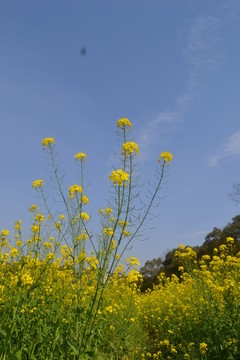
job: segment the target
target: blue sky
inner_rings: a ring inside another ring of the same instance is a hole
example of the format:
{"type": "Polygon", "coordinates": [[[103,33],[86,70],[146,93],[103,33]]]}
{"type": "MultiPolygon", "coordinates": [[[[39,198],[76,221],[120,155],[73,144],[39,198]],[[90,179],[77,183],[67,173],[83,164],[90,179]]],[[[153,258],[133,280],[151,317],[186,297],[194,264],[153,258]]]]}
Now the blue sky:
{"type": "Polygon", "coordinates": [[[152,181],[158,155],[161,151],[172,151],[174,158],[165,187],[162,192],[163,199],[144,233],[145,241],[135,240],[131,253],[139,257],[142,263],[149,259],[160,256],[180,243],[187,245],[200,245],[209,231],[215,226],[223,228],[240,210],[226,197],[233,183],[240,182],[239,162],[240,158],[240,73],[239,69],[240,57],[239,39],[240,31],[240,5],[238,0],[190,0],[148,1],[144,0],[40,1],[11,0],[0,2],[0,126],[1,131],[0,152],[1,176],[0,199],[0,228],[12,228],[16,220],[23,219],[23,231],[28,236],[31,217],[27,211],[31,204],[37,202],[36,194],[32,189],[32,181],[38,178],[48,178],[49,172],[41,144],[43,137],[52,136],[56,139],[58,156],[66,173],[66,184],[75,183],[77,178],[73,155],[81,150],[88,155],[87,171],[90,201],[89,210],[94,222],[97,209],[105,206],[108,193],[108,176],[112,168],[112,154],[116,146],[116,121],[122,117],[128,117],[133,125],[133,136],[140,149],[139,163],[144,181],[152,181]],[[86,56],[81,55],[81,47],[87,47],[86,56]]]}

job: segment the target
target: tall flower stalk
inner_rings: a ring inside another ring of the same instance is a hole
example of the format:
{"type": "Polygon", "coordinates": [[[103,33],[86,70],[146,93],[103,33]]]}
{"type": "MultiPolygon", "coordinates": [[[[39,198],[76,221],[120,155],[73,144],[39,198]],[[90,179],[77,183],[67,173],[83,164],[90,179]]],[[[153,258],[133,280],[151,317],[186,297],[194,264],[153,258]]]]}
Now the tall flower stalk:
{"type": "MultiPolygon", "coordinates": [[[[50,155],[53,171],[59,194],[64,205],[66,217],[63,215],[56,217],[48,203],[44,188],[44,181],[39,179],[33,182],[33,188],[40,191],[50,220],[58,234],[58,241],[55,240],[54,255],[61,253],[63,260],[62,265],[69,268],[73,272],[76,301],[76,309],[75,320],[76,324],[75,343],[70,345],[75,349],[76,359],[81,359],[88,351],[97,326],[97,317],[101,310],[104,299],[104,292],[108,283],[119,267],[122,261],[127,249],[139,233],[160,191],[166,168],[172,162],[172,154],[168,152],[162,152],[159,157],[159,168],[157,172],[157,182],[148,202],[141,211],[137,210],[137,201],[142,199],[135,192],[135,160],[139,153],[138,145],[130,137],[132,125],[128,118],[122,118],[117,121],[118,134],[122,141],[120,153],[120,163],[119,167],[114,168],[109,176],[112,191],[111,206],[99,210],[102,226],[101,231],[94,237],[89,230],[89,222],[90,218],[86,210],[89,200],[85,193],[84,176],[84,169],[87,159],[87,155],[81,151],[73,156],[80,165],[80,183],[69,186],[67,195],[64,191],[55,159],[54,150],[56,143],[54,138],[45,138],[42,142],[43,147],[50,155]],[[82,303],[86,296],[83,284],[86,280],[86,274],[90,274],[88,282],[91,290],[88,294],[87,305],[83,308],[82,303]],[[133,218],[138,220],[133,222],[133,218]]],[[[40,225],[35,223],[34,233],[35,239],[40,237],[40,225]]],[[[138,259],[131,258],[130,262],[138,265],[138,259]]],[[[40,256],[40,250],[34,246],[36,256],[40,256]]],[[[39,240],[34,242],[40,244],[39,240]]]]}

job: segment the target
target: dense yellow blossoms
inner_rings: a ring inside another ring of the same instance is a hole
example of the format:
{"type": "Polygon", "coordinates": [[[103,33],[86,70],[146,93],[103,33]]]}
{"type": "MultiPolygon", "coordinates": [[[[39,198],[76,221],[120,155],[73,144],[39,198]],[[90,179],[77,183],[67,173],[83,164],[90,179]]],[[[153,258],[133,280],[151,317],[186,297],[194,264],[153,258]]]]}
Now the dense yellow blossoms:
{"type": "Polygon", "coordinates": [[[85,153],[81,152],[77,153],[75,156],[74,154],[74,158],[77,160],[81,160],[80,161],[83,159],[87,160],[85,159],[87,159],[87,155],[85,153]]]}
{"type": "Polygon", "coordinates": [[[40,208],[36,205],[34,203],[29,209],[30,212],[34,212],[40,208]]]}
{"type": "Polygon", "coordinates": [[[79,218],[81,218],[83,220],[89,221],[90,217],[89,216],[86,212],[82,212],[79,214],[79,218]]]}
{"type": "Polygon", "coordinates": [[[82,234],[78,235],[76,238],[77,241],[85,240],[85,242],[88,238],[88,235],[86,231],[84,230],[82,234]]]}
{"type": "Polygon", "coordinates": [[[137,155],[139,151],[138,146],[135,142],[125,142],[122,147],[122,155],[126,155],[127,157],[131,154],[135,152],[135,155],[137,155]]]}
{"type": "Polygon", "coordinates": [[[111,215],[113,213],[113,209],[108,207],[108,208],[105,209],[105,214],[107,215],[111,215]]]}
{"type": "MultiPolygon", "coordinates": [[[[182,266],[179,278],[175,274],[167,278],[163,272],[159,277],[159,283],[153,290],[142,294],[137,288],[141,281],[141,275],[136,268],[140,264],[137,258],[130,256],[125,262],[132,268],[126,274],[123,265],[119,266],[106,283],[105,294],[103,301],[96,310],[95,324],[100,333],[93,343],[101,355],[110,354],[109,337],[117,350],[119,358],[133,360],[145,359],[208,360],[220,358],[223,351],[227,359],[231,354],[233,359],[238,359],[240,348],[239,340],[237,336],[239,325],[239,313],[238,309],[240,293],[239,285],[240,277],[240,254],[225,257],[204,255],[195,264],[194,250],[181,244],[177,252],[189,255],[192,266],[188,273],[182,266]],[[128,339],[127,345],[124,339],[128,339]]],[[[55,322],[55,312],[59,318],[59,334],[66,334],[66,329],[70,328],[76,330],[75,320],[77,303],[76,279],[72,267],[73,248],[66,245],[60,246],[60,254],[56,255],[53,250],[54,238],[42,244],[45,254],[42,260],[26,255],[20,261],[21,248],[10,247],[9,256],[1,256],[0,280],[0,308],[2,319],[1,327],[12,319],[10,309],[14,308],[29,327],[28,337],[34,340],[36,335],[40,337],[43,330],[42,324],[48,325],[49,329],[48,337],[51,338],[55,322]]],[[[79,280],[82,322],[86,320],[89,308],[89,301],[93,296],[97,283],[100,260],[95,256],[88,256],[84,248],[75,259],[76,265],[85,268],[79,280]]],[[[67,359],[69,349],[68,345],[61,347],[65,341],[64,336],[56,344],[67,359]]],[[[235,243],[226,239],[226,246],[218,250],[219,255],[232,249],[235,243]]],[[[88,237],[85,230],[77,240],[79,244],[88,237]]],[[[105,234],[111,236],[114,229],[105,227],[105,234]]],[[[110,244],[111,252],[117,247],[114,239],[110,244]]],[[[18,331],[14,335],[14,345],[18,340],[18,331]]],[[[185,261],[185,257],[178,256],[178,259],[185,261]]],[[[19,337],[20,347],[23,340],[19,337]]],[[[120,220],[123,227],[124,222],[120,220]]]]}
{"type": "Polygon", "coordinates": [[[230,237],[226,237],[228,238],[226,240],[228,244],[232,243],[233,245],[234,241],[234,238],[230,237]]]}
{"type": "Polygon", "coordinates": [[[89,200],[87,196],[83,195],[81,198],[81,199],[84,204],[88,204],[89,202],[89,200]]]}
{"type": "Polygon", "coordinates": [[[44,180],[42,180],[38,179],[38,180],[33,181],[32,187],[36,189],[44,186],[44,180]]]}
{"type": "Polygon", "coordinates": [[[125,186],[127,181],[128,183],[129,181],[129,174],[123,170],[121,169],[117,169],[119,170],[113,170],[111,176],[110,174],[109,178],[113,183],[114,184],[118,184],[120,186],[124,183],[125,186]]]}
{"type": "Polygon", "coordinates": [[[51,137],[47,137],[49,138],[44,138],[42,141],[42,146],[44,147],[46,146],[48,148],[51,146],[49,145],[56,144],[55,139],[51,137]]]}
{"type": "Polygon", "coordinates": [[[39,224],[45,221],[45,218],[43,214],[39,213],[37,215],[36,213],[35,220],[37,223],[38,221],[38,225],[39,224]]]}
{"type": "Polygon", "coordinates": [[[120,221],[119,219],[118,225],[122,227],[124,227],[128,226],[128,222],[122,219],[120,221]]]}
{"type": "Polygon", "coordinates": [[[32,224],[31,229],[33,233],[38,233],[40,230],[40,226],[38,225],[33,225],[32,224]]]}
{"type": "Polygon", "coordinates": [[[68,190],[69,198],[70,199],[74,199],[77,195],[78,193],[82,193],[83,191],[81,186],[76,184],[71,186],[70,186],[68,190]]]}
{"type": "Polygon", "coordinates": [[[159,163],[161,160],[162,159],[167,163],[172,161],[173,155],[169,152],[162,152],[159,157],[159,161],[158,159],[159,163]]]}
{"type": "MultiPolygon", "coordinates": [[[[29,210],[33,221],[29,237],[24,240],[21,219],[15,223],[13,242],[8,230],[3,229],[0,234],[0,359],[68,359],[73,358],[80,359],[111,359],[138,360],[142,358],[168,359],[170,355],[178,355],[182,351],[173,340],[177,332],[172,323],[170,328],[155,332],[157,326],[162,327],[161,309],[156,308],[158,303],[162,306],[162,299],[151,308],[151,294],[142,294],[140,288],[143,278],[138,269],[140,263],[138,259],[132,256],[124,261],[124,253],[143,224],[160,187],[164,172],[164,166],[155,192],[145,209],[139,211],[137,201],[136,184],[134,174],[135,165],[134,161],[139,152],[138,144],[131,140],[129,135],[132,125],[128,118],[120,118],[117,122],[117,132],[122,140],[120,148],[119,165],[110,173],[109,178],[113,185],[111,189],[112,197],[107,201],[108,207],[99,210],[101,223],[101,231],[95,233],[87,227],[90,216],[84,211],[89,200],[85,193],[84,163],[88,156],[82,152],[75,153],[74,159],[80,162],[80,185],[74,184],[65,190],[55,157],[54,146],[56,142],[52,136],[42,139],[43,150],[47,150],[52,167],[56,186],[51,191],[57,191],[53,194],[54,204],[44,190],[44,180],[38,179],[33,181],[32,187],[40,193],[45,209],[42,213],[37,205],[32,205],[29,210]],[[137,218],[137,224],[132,220],[137,218]],[[163,351],[168,352],[166,357],[163,351]]],[[[207,351],[211,344],[204,338],[195,345],[199,353],[204,354],[203,340],[207,345],[207,351]]],[[[224,259],[216,257],[205,265],[214,262],[213,267],[221,266],[224,259]]],[[[169,153],[162,153],[163,164],[172,160],[169,153]]],[[[226,284],[229,290],[234,288],[234,279],[228,278],[226,284]]],[[[165,291],[171,299],[171,293],[162,285],[160,297],[165,291]]],[[[174,276],[173,286],[180,284],[174,276]]],[[[171,280],[165,280],[168,285],[172,285],[171,280]]],[[[186,277],[184,267],[181,274],[186,277]]],[[[186,260],[180,253],[179,259],[186,260]]],[[[191,254],[186,248],[184,253],[191,254]]]]}
{"type": "Polygon", "coordinates": [[[9,230],[2,229],[1,234],[2,237],[7,237],[9,234],[9,230]]]}
{"type": "Polygon", "coordinates": [[[15,228],[14,226],[15,231],[21,231],[22,229],[22,224],[21,226],[22,222],[20,219],[19,221],[15,222],[15,228]]]}
{"type": "Polygon", "coordinates": [[[103,235],[104,234],[107,236],[112,236],[114,232],[113,229],[108,227],[109,228],[105,228],[103,231],[103,235]]]}
{"type": "Polygon", "coordinates": [[[126,127],[130,127],[128,128],[132,129],[132,125],[128,118],[120,118],[117,122],[117,127],[120,127],[123,131],[126,127]]]}
{"type": "Polygon", "coordinates": [[[199,346],[201,354],[204,355],[206,354],[207,348],[208,347],[206,343],[203,342],[202,344],[201,342],[199,346]]]}
{"type": "Polygon", "coordinates": [[[60,222],[62,220],[66,220],[65,215],[64,214],[60,214],[59,217],[60,222]]]}
{"type": "Polygon", "coordinates": [[[135,265],[140,266],[140,261],[136,258],[132,256],[129,256],[131,257],[126,260],[129,261],[131,267],[135,265]]]}

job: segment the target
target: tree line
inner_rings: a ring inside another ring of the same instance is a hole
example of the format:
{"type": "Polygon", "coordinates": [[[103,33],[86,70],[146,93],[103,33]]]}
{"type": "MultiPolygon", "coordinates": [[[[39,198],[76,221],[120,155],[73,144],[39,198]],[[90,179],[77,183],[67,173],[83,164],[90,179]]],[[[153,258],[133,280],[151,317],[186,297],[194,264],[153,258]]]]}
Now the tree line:
{"type": "MultiPolygon", "coordinates": [[[[233,237],[235,241],[235,245],[233,249],[233,255],[237,254],[240,250],[240,215],[236,215],[238,216],[233,217],[231,222],[221,229],[216,227],[212,228],[214,229],[206,235],[205,240],[202,245],[191,247],[196,252],[197,256],[197,261],[201,259],[202,255],[210,255],[211,258],[214,254],[214,248],[219,248],[219,246],[226,243],[226,237],[233,237]]],[[[174,248],[173,250],[169,251],[166,255],[164,259],[160,257],[149,260],[140,269],[143,278],[143,282],[140,284],[142,293],[148,289],[153,289],[154,284],[158,284],[158,277],[162,271],[167,275],[165,276],[170,276],[173,274],[180,276],[181,274],[178,269],[181,265],[181,260],[175,257],[175,252],[180,249],[174,248]]]]}

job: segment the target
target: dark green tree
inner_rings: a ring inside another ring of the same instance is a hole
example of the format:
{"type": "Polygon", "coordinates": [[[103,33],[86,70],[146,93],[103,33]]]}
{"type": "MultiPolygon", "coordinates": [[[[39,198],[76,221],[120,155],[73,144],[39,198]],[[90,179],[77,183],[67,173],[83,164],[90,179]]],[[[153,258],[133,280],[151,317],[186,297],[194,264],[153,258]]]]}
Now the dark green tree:
{"type": "MultiPolygon", "coordinates": [[[[209,255],[212,257],[214,254],[214,248],[219,248],[220,245],[225,244],[227,237],[234,237],[235,243],[232,249],[232,255],[236,255],[240,250],[240,215],[236,215],[236,216],[232,218],[232,222],[228,223],[222,230],[214,226],[213,230],[206,235],[205,240],[201,246],[196,246],[192,248],[197,254],[197,259],[200,260],[203,255],[209,255]]],[[[181,260],[175,257],[175,252],[179,249],[173,249],[167,253],[163,261],[160,257],[152,260],[148,260],[145,264],[140,270],[143,277],[143,282],[141,288],[142,292],[148,289],[152,289],[154,284],[158,284],[158,277],[161,272],[165,272],[166,276],[170,276],[174,274],[178,276],[180,275],[178,268],[182,265],[181,260]]]]}
{"type": "Polygon", "coordinates": [[[158,282],[158,277],[161,272],[163,269],[162,259],[159,257],[157,258],[152,259],[154,260],[149,260],[145,263],[143,267],[141,267],[140,271],[143,277],[143,281],[141,286],[141,290],[144,291],[150,288],[151,289],[153,289],[153,284],[157,284],[158,282]]]}

